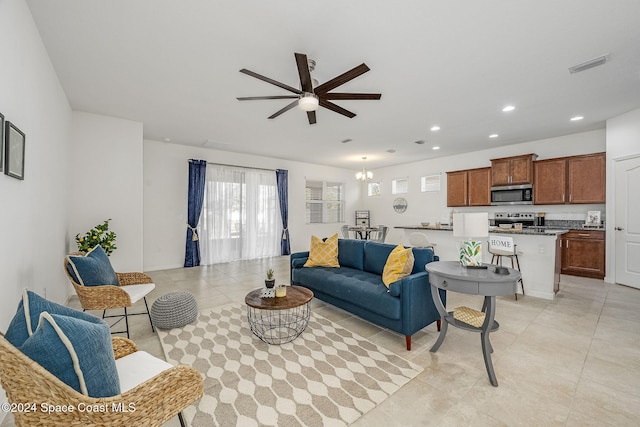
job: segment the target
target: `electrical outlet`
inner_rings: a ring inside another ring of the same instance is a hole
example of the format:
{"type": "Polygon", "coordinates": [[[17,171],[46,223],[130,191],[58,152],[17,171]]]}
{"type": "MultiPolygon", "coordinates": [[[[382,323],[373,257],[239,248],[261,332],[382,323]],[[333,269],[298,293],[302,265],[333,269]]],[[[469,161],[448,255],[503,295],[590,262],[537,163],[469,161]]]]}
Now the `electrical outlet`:
{"type": "Polygon", "coordinates": [[[545,247],[543,245],[539,245],[538,249],[538,253],[541,254],[545,254],[545,247]]]}

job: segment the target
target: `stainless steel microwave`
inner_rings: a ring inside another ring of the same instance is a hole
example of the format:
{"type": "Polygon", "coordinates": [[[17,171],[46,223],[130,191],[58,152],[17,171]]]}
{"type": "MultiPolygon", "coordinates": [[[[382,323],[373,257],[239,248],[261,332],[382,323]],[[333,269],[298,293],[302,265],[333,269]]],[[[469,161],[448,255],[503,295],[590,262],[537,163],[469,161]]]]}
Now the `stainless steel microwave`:
{"type": "Polygon", "coordinates": [[[491,205],[529,205],[533,204],[533,188],[531,184],[525,184],[522,185],[491,187],[491,205]]]}

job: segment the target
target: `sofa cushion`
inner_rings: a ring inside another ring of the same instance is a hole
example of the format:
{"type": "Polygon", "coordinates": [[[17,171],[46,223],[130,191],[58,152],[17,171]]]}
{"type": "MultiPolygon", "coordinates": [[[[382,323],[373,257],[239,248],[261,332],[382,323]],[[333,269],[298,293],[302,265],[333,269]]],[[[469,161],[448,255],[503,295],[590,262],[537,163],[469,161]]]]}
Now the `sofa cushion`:
{"type": "Polygon", "coordinates": [[[367,241],[364,247],[364,271],[382,276],[385,265],[389,255],[395,247],[394,245],[367,241]]]}
{"type": "Polygon", "coordinates": [[[414,274],[425,271],[425,265],[429,263],[434,261],[434,256],[432,248],[419,248],[413,247],[414,265],[411,274],[414,274]]]}
{"type": "Polygon", "coordinates": [[[5,337],[10,343],[16,347],[20,347],[35,331],[39,321],[41,313],[45,311],[51,314],[58,314],[90,321],[97,318],[90,314],[64,306],[48,300],[31,291],[24,289],[22,298],[19,303],[16,313],[10,323],[5,335],[5,337]]]}
{"type": "Polygon", "coordinates": [[[404,248],[402,245],[398,245],[389,255],[384,267],[382,277],[382,281],[388,288],[390,284],[399,280],[409,275],[414,265],[414,257],[412,252],[412,248],[404,248]]]}
{"type": "Polygon", "coordinates": [[[97,398],[114,396],[120,394],[120,385],[111,340],[109,326],[101,319],[94,317],[90,321],[62,315],[42,312],[36,330],[19,348],[23,353],[71,387],[84,395],[97,398]]]}
{"type": "Polygon", "coordinates": [[[338,234],[336,233],[324,241],[316,236],[311,236],[311,245],[308,259],[304,265],[304,267],[315,267],[319,266],[326,267],[339,267],[338,256],[338,234]]]}
{"type": "Polygon", "coordinates": [[[84,286],[119,285],[118,279],[112,267],[108,257],[103,248],[98,244],[93,250],[84,256],[75,256],[71,255],[67,256],[67,267],[70,273],[76,282],[84,286]]]}
{"type": "Polygon", "coordinates": [[[382,283],[381,276],[363,271],[346,267],[334,268],[317,267],[296,269],[293,272],[294,283],[299,283],[315,292],[324,293],[338,299],[344,300],[390,319],[400,319],[401,313],[401,299],[388,294],[386,286],[382,283]]]}
{"type": "Polygon", "coordinates": [[[365,240],[345,239],[338,239],[338,257],[339,265],[360,270],[364,270],[364,248],[365,240]]]}

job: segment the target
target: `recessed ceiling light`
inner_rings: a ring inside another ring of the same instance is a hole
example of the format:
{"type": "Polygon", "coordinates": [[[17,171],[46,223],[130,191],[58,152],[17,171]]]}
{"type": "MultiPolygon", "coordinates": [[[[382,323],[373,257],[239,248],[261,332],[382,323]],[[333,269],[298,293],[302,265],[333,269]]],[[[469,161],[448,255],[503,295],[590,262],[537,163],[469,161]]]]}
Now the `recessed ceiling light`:
{"type": "Polygon", "coordinates": [[[506,106],[501,110],[504,112],[509,112],[515,110],[516,107],[512,105],[508,105],[506,106]]]}
{"type": "Polygon", "coordinates": [[[438,146],[434,146],[433,145],[432,150],[438,150],[441,148],[438,146]]]}
{"type": "Polygon", "coordinates": [[[500,135],[496,134],[493,134],[489,135],[489,138],[496,138],[500,135]]]}
{"type": "Polygon", "coordinates": [[[170,142],[171,140],[172,139],[167,137],[165,138],[164,139],[165,142],[170,142]]]}
{"type": "Polygon", "coordinates": [[[436,131],[440,130],[440,127],[436,125],[434,126],[433,126],[429,129],[432,131],[436,131]]]}
{"type": "Polygon", "coordinates": [[[386,150],[388,153],[394,153],[397,151],[394,149],[390,149],[386,150]]]}
{"type": "Polygon", "coordinates": [[[578,121],[583,119],[585,117],[581,116],[575,116],[570,119],[572,121],[578,121]]]}
{"type": "Polygon", "coordinates": [[[416,144],[421,145],[425,143],[425,141],[423,140],[418,140],[413,142],[416,144]]]}

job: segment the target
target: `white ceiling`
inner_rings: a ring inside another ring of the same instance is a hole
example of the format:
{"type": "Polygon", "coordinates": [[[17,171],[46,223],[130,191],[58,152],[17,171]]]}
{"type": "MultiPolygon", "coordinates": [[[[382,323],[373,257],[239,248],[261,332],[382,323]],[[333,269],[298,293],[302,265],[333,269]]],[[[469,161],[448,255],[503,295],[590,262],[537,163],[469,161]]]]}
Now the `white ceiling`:
{"type": "Polygon", "coordinates": [[[640,0],[469,0],[447,1],[423,0],[402,1],[362,0],[247,0],[225,1],[201,0],[27,0],[45,45],[73,109],[143,122],[145,138],[350,168],[360,169],[363,155],[368,157],[367,166],[373,168],[603,128],[606,119],[640,107],[640,0]],[[335,101],[358,115],[352,120],[321,107],[315,125],[309,126],[305,113],[295,108],[272,120],[266,118],[291,100],[236,101],[237,96],[286,95],[291,93],[238,72],[242,67],[295,87],[299,83],[293,52],[305,53],[318,63],[312,76],[322,83],[364,62],[372,70],[336,90],[340,92],[382,92],[381,101],[335,101]],[[605,54],[611,57],[606,65],[570,75],[568,67],[605,54]],[[508,114],[500,110],[508,103],[518,107],[508,114]],[[584,116],[583,121],[570,122],[574,115],[584,116]],[[442,127],[438,132],[429,131],[433,124],[442,127]]]}

